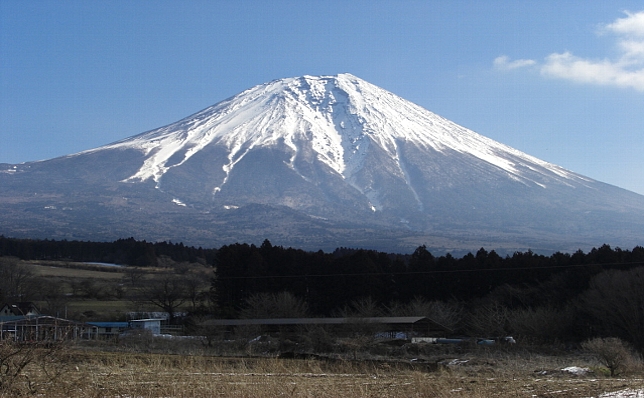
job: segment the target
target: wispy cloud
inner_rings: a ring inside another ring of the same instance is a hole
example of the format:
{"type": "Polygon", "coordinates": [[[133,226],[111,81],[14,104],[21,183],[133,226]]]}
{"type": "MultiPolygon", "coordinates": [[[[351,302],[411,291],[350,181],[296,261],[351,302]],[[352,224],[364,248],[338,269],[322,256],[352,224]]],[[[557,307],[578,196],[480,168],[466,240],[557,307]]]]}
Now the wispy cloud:
{"type": "Polygon", "coordinates": [[[495,69],[502,70],[509,70],[535,65],[536,61],[528,59],[521,59],[510,61],[509,56],[499,56],[493,62],[495,69]]]}
{"type": "Polygon", "coordinates": [[[636,13],[626,12],[626,17],[618,19],[611,23],[601,27],[599,31],[600,34],[611,34],[616,36],[616,48],[617,56],[613,58],[595,59],[582,58],[569,52],[557,53],[552,53],[545,58],[544,62],[539,64],[532,60],[520,60],[512,61],[506,56],[496,58],[493,63],[496,70],[508,70],[524,66],[539,65],[540,72],[544,76],[569,80],[582,83],[632,88],[644,92],[644,10],[636,13]]]}

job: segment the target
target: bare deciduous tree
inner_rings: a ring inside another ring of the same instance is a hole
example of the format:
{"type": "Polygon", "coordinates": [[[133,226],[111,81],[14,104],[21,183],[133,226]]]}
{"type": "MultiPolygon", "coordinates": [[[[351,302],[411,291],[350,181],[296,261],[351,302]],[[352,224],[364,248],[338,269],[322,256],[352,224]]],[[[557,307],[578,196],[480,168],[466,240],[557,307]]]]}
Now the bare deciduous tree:
{"type": "Polygon", "coordinates": [[[131,267],[129,266],[124,268],[124,274],[123,278],[126,283],[133,287],[139,287],[145,276],[145,272],[141,269],[136,267],[131,267]]]}
{"type": "Polygon", "coordinates": [[[33,295],[35,278],[31,269],[27,266],[20,264],[20,260],[15,257],[0,257],[0,293],[4,298],[5,301],[15,302],[18,301],[27,301],[33,295]]]}
{"type": "Polygon", "coordinates": [[[282,292],[273,294],[267,293],[261,293],[253,295],[246,299],[246,304],[240,314],[242,318],[295,318],[308,316],[308,306],[305,301],[295,296],[289,292],[282,292]]]}
{"type": "Polygon", "coordinates": [[[527,339],[539,343],[550,343],[567,337],[567,335],[573,327],[574,320],[574,312],[572,306],[568,306],[561,309],[546,307],[518,309],[510,312],[509,327],[515,337],[519,336],[523,339],[527,339]]]}
{"type": "Polygon", "coordinates": [[[168,313],[168,320],[170,324],[174,324],[175,314],[179,308],[188,300],[188,288],[184,278],[180,275],[172,274],[165,274],[149,279],[147,279],[141,283],[135,298],[137,301],[151,304],[159,308],[168,313]]]}
{"type": "Polygon", "coordinates": [[[210,281],[202,275],[189,273],[183,275],[186,289],[186,294],[191,306],[191,311],[196,311],[198,307],[204,303],[208,298],[207,289],[209,286],[210,281]]]}
{"type": "Polygon", "coordinates": [[[624,271],[616,270],[605,271],[597,275],[591,280],[589,289],[580,297],[581,309],[595,318],[602,326],[606,334],[618,335],[627,338],[640,352],[644,351],[644,302],[644,266],[624,271]]]}
{"type": "Polygon", "coordinates": [[[383,315],[383,309],[372,297],[368,296],[369,297],[363,297],[355,300],[338,311],[338,316],[342,317],[361,318],[378,317],[383,315]]]}
{"type": "Polygon", "coordinates": [[[492,301],[484,305],[477,306],[468,319],[467,326],[471,334],[475,336],[485,336],[489,337],[496,336],[504,336],[508,334],[508,323],[510,316],[510,309],[495,301],[492,301]]]}
{"type": "Polygon", "coordinates": [[[388,307],[387,311],[390,316],[424,316],[452,330],[457,330],[458,326],[463,322],[464,312],[463,306],[459,303],[455,302],[433,301],[428,301],[421,297],[415,297],[412,301],[406,304],[394,304],[388,307]]]}
{"type": "Polygon", "coordinates": [[[44,301],[47,308],[48,313],[54,316],[61,317],[65,315],[67,303],[69,302],[69,298],[66,293],[66,284],[57,280],[44,279],[44,278],[39,281],[40,286],[39,295],[40,300],[44,301]]]}

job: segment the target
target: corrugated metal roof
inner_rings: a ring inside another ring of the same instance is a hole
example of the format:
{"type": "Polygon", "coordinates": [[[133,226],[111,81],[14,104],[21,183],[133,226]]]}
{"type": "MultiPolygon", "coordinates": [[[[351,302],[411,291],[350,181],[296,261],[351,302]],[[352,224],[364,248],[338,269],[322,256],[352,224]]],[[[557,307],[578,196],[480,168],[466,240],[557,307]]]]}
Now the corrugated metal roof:
{"type": "Polygon", "coordinates": [[[356,318],[280,318],[258,319],[213,319],[205,321],[203,324],[213,326],[231,326],[254,325],[315,325],[324,324],[328,325],[351,324],[367,323],[384,324],[403,324],[412,325],[420,322],[433,324],[441,328],[442,326],[428,318],[419,316],[413,317],[378,317],[356,318]]]}
{"type": "Polygon", "coordinates": [[[34,316],[32,317],[23,317],[20,319],[10,321],[2,322],[2,325],[24,325],[28,326],[33,325],[55,325],[59,326],[68,325],[72,325],[82,327],[96,327],[86,323],[50,316],[34,316]]]}
{"type": "Polygon", "coordinates": [[[104,328],[108,327],[117,328],[126,328],[130,325],[129,324],[128,322],[86,322],[90,325],[91,325],[104,328]]]}
{"type": "Polygon", "coordinates": [[[166,319],[156,318],[149,318],[145,319],[134,319],[129,322],[160,322],[165,320],[166,319]]]}

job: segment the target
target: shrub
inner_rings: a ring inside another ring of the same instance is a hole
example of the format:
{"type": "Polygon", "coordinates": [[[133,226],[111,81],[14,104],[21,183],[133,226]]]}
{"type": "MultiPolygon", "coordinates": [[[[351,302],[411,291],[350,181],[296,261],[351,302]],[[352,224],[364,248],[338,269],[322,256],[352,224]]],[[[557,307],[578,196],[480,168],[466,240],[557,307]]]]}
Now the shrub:
{"type": "Polygon", "coordinates": [[[595,355],[602,365],[606,366],[610,372],[610,376],[612,377],[624,371],[631,365],[635,363],[635,358],[630,349],[623,341],[618,338],[610,337],[612,338],[593,338],[582,343],[582,348],[590,352],[595,355]]]}

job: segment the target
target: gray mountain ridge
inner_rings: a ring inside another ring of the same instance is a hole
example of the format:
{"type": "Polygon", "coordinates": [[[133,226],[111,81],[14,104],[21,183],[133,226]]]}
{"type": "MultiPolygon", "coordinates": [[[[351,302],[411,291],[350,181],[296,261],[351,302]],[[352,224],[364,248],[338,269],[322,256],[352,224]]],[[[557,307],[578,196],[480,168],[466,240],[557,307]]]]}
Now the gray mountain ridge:
{"type": "Polygon", "coordinates": [[[235,242],[260,243],[266,238],[275,244],[312,250],[357,247],[408,253],[421,244],[438,251],[470,251],[483,247],[501,252],[530,249],[543,252],[570,251],[608,244],[628,248],[641,245],[644,237],[644,197],[561,168],[480,135],[350,74],[333,76],[307,76],[276,80],[250,89],[170,125],[94,149],[49,160],[12,165],[0,163],[0,234],[13,237],[91,240],[112,240],[131,236],[150,241],[168,240],[212,248],[235,242]]]}

